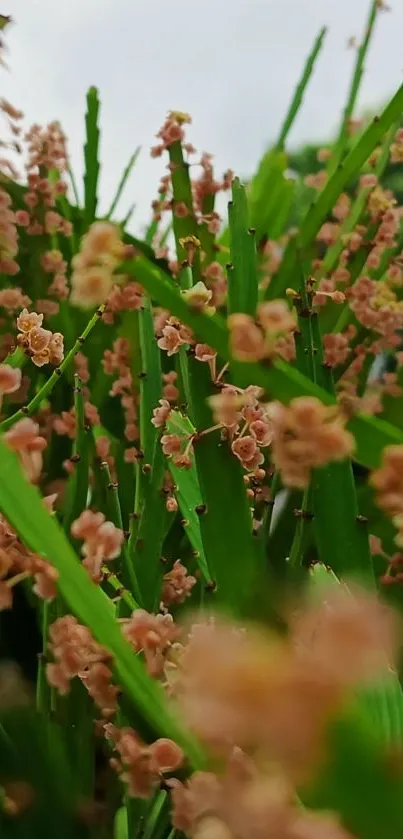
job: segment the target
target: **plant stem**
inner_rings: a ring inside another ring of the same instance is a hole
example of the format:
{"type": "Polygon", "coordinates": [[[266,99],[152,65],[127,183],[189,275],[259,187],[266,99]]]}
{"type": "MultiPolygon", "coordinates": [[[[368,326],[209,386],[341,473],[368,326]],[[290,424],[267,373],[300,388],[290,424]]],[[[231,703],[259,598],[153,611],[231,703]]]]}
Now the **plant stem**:
{"type": "Polygon", "coordinates": [[[60,378],[73,360],[75,355],[81,350],[83,344],[105,311],[105,305],[101,305],[97,310],[90,320],[82,333],[77,339],[59,366],[57,367],[43,386],[28,404],[0,423],[0,430],[5,431],[13,425],[19,420],[27,416],[30,416],[38,410],[43,400],[49,395],[60,378]]]}

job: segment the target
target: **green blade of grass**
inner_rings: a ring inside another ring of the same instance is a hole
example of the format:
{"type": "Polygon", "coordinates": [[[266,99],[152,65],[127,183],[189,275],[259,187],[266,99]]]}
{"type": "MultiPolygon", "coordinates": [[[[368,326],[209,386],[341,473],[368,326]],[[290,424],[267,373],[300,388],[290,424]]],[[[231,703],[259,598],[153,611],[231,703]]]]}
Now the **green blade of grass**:
{"type": "Polygon", "coordinates": [[[280,130],[279,136],[275,145],[276,150],[280,151],[284,148],[286,140],[301,106],[306,89],[310,79],[318,56],[321,50],[327,30],[324,26],[320,31],[314,43],[303,70],[302,74],[283,124],[280,130]]]}
{"type": "Polygon", "coordinates": [[[64,506],[63,525],[67,536],[69,539],[72,522],[79,517],[87,505],[89,478],[89,449],[84,410],[84,404],[80,378],[75,373],[74,398],[76,429],[73,450],[74,472],[70,477],[67,486],[64,506]]]}
{"type": "MultiPolygon", "coordinates": [[[[192,465],[188,470],[177,467],[173,461],[169,460],[168,464],[174,483],[177,488],[175,493],[184,522],[184,529],[193,548],[197,553],[196,561],[204,580],[206,584],[212,584],[212,577],[208,566],[201,534],[200,521],[197,511],[201,509],[204,504],[194,460],[192,455],[192,465]]],[[[191,435],[196,432],[189,419],[177,411],[173,411],[166,425],[167,432],[171,433],[191,435]]]]}
{"type": "Polygon", "coordinates": [[[258,291],[258,282],[256,264],[255,242],[254,232],[249,228],[248,207],[245,190],[239,179],[235,178],[232,185],[232,200],[228,205],[231,248],[231,257],[232,263],[228,273],[228,313],[245,312],[253,316],[256,311],[258,291]]]}
{"type": "Polygon", "coordinates": [[[129,548],[139,584],[141,603],[148,611],[158,611],[160,601],[162,580],[164,572],[164,565],[162,561],[162,548],[173,514],[167,512],[164,492],[165,460],[161,445],[157,442],[150,470],[142,475],[142,505],[139,517],[138,528],[134,539],[133,534],[129,543],[129,548]]]}
{"type": "Polygon", "coordinates": [[[85,570],[79,562],[61,529],[45,509],[37,489],[25,481],[16,455],[0,439],[0,454],[2,466],[0,474],[0,509],[26,545],[56,567],[59,573],[58,588],[66,603],[79,620],[88,626],[95,638],[114,655],[114,668],[117,679],[131,705],[140,715],[157,736],[171,737],[181,744],[192,763],[200,764],[202,757],[199,747],[168,709],[166,698],[161,687],[148,675],[142,662],[133,652],[123,637],[119,626],[105,604],[105,594],[91,582],[85,570]]]}
{"type": "Polygon", "coordinates": [[[279,211],[282,204],[282,195],[285,182],[284,173],[287,166],[287,159],[284,152],[270,149],[263,155],[258,168],[247,189],[249,212],[249,223],[256,231],[256,239],[259,244],[265,235],[272,239],[270,231],[270,221],[274,215],[275,210],[279,211]]]}
{"type": "MultiPolygon", "coordinates": [[[[204,505],[200,517],[201,534],[208,565],[217,587],[215,597],[235,614],[241,614],[250,607],[264,578],[264,568],[265,560],[260,541],[253,536],[252,518],[240,463],[234,456],[227,441],[221,441],[219,431],[214,431],[200,436],[194,443],[195,461],[204,505]],[[231,526],[225,527],[227,521],[231,526]]],[[[190,357],[189,362],[189,382],[190,396],[189,413],[193,423],[199,433],[214,426],[212,413],[206,401],[211,392],[211,378],[208,366],[190,357]]]]}
{"type": "Polygon", "coordinates": [[[74,198],[76,203],[76,207],[79,208],[80,206],[80,199],[79,197],[77,183],[74,174],[73,170],[69,167],[68,172],[73,192],[74,198]]]}
{"type": "Polygon", "coordinates": [[[3,784],[18,782],[26,782],[32,790],[32,800],[26,810],[18,814],[17,818],[7,818],[0,806],[0,833],[3,838],[29,839],[27,837],[43,837],[43,839],[53,839],[56,826],[59,839],[72,839],[77,835],[82,835],[77,819],[78,801],[74,793],[74,780],[60,728],[29,707],[2,708],[0,715],[1,741],[0,756],[0,772],[3,784]]]}
{"type": "Polygon", "coordinates": [[[141,148],[142,147],[137,147],[137,148],[131,157],[128,163],[123,172],[117,188],[116,193],[113,199],[105,219],[110,219],[117,206],[122,194],[126,184],[137,161],[141,148]]]}
{"type": "MultiPolygon", "coordinates": [[[[183,245],[182,240],[189,236],[193,236],[198,240],[198,226],[194,212],[191,185],[189,174],[189,164],[184,161],[182,146],[180,140],[169,145],[169,159],[172,166],[171,173],[174,202],[172,220],[177,252],[177,257],[180,264],[187,260],[188,254],[186,249],[183,245]],[[188,215],[178,217],[175,212],[175,205],[184,203],[188,211],[188,215]]],[[[193,262],[193,271],[196,283],[200,278],[200,255],[198,250],[196,250],[193,262]]]]}
{"type": "MultiPolygon", "coordinates": [[[[107,518],[119,529],[124,531],[121,508],[119,498],[118,485],[112,481],[109,467],[106,461],[101,464],[101,471],[105,478],[107,505],[107,518]]],[[[135,599],[135,606],[138,607],[138,602],[141,596],[138,582],[128,548],[125,540],[122,547],[121,557],[118,560],[119,577],[122,581],[124,585],[135,599]]]]}
{"type": "Polygon", "coordinates": [[[162,394],[162,375],[160,355],[155,336],[152,309],[150,301],[147,297],[139,314],[139,336],[141,359],[141,371],[139,375],[140,387],[140,440],[141,448],[144,453],[145,462],[151,465],[153,461],[156,443],[157,429],[151,422],[153,411],[157,406],[162,394]]]}
{"type": "Polygon", "coordinates": [[[97,88],[91,87],[87,94],[87,108],[85,117],[86,135],[86,139],[84,149],[84,210],[85,230],[95,221],[98,200],[97,195],[98,182],[100,167],[99,158],[99,140],[100,134],[98,124],[98,118],[100,105],[97,88]]]}
{"type": "Polygon", "coordinates": [[[321,769],[320,775],[310,790],[301,794],[304,803],[316,809],[333,810],[339,814],[344,825],[354,835],[363,839],[400,839],[403,816],[402,778],[399,772],[394,773],[388,768],[385,754],[372,727],[363,712],[358,709],[354,709],[332,725],[327,738],[327,751],[328,757],[321,769]]]}
{"type": "Polygon", "coordinates": [[[333,174],[343,157],[349,137],[349,122],[352,117],[356,103],[364,70],[364,64],[373,32],[376,19],[379,8],[379,4],[378,0],[371,0],[368,18],[364,32],[364,37],[360,45],[358,50],[349,92],[338,137],[335,145],[332,151],[332,156],[329,162],[329,173],[333,174]]]}
{"type": "MultiPolygon", "coordinates": [[[[360,518],[351,459],[347,459],[340,462],[331,463],[321,469],[314,470],[311,483],[314,512],[314,525],[320,561],[332,568],[334,572],[346,575],[356,575],[370,583],[374,583],[372,560],[369,547],[367,520],[360,518]]],[[[318,315],[314,312],[311,317],[312,337],[312,357],[315,381],[335,398],[335,393],[331,371],[325,367],[318,315]]]]}
{"type": "MultiPolygon", "coordinates": [[[[250,605],[264,570],[264,557],[259,540],[254,541],[251,514],[240,464],[232,454],[227,443],[221,445],[218,432],[200,436],[195,447],[194,456],[204,504],[200,520],[200,531],[207,563],[217,585],[217,596],[225,606],[239,612],[250,605]],[[232,528],[223,528],[222,523],[231,518],[232,528]]],[[[257,280],[253,239],[248,232],[248,212],[244,189],[236,179],[233,190],[233,202],[231,218],[232,249],[234,264],[229,293],[236,307],[246,305],[255,311],[257,296],[257,280]]],[[[182,353],[180,360],[183,380],[187,393],[189,416],[198,433],[213,426],[212,414],[206,399],[213,393],[210,370],[208,366],[182,353]]],[[[173,213],[173,223],[178,261],[182,263],[183,243],[181,237],[193,236],[194,218],[189,168],[184,164],[181,144],[170,145],[170,161],[175,164],[172,175],[174,201],[184,201],[190,210],[189,215],[178,220],[173,213]]],[[[200,260],[198,254],[192,265],[183,267],[179,277],[182,290],[189,288],[199,279],[200,260]]]]}

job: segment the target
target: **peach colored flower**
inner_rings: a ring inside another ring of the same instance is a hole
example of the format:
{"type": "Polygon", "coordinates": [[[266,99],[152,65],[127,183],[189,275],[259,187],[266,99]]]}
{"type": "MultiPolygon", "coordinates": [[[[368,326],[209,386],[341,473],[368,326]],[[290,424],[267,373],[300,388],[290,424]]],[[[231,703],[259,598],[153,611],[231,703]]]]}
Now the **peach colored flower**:
{"type": "Polygon", "coordinates": [[[149,798],[155,789],[160,784],[163,772],[172,772],[180,767],[184,759],[183,750],[172,741],[166,738],[162,738],[149,745],[144,744],[133,729],[127,728],[119,729],[108,723],[104,729],[106,737],[112,741],[119,756],[119,760],[113,759],[112,765],[119,774],[122,781],[127,784],[129,795],[138,798],[149,798]]]}
{"type": "Polygon", "coordinates": [[[337,406],[326,406],[314,397],[300,397],[291,401],[288,407],[279,403],[271,403],[267,408],[272,424],[273,431],[272,454],[276,468],[280,470],[285,485],[303,488],[308,485],[312,469],[322,466],[334,460],[341,460],[352,455],[355,447],[354,437],[345,428],[345,421],[338,411],[337,406]]]}
{"type": "Polygon", "coordinates": [[[171,356],[179,351],[180,346],[185,343],[181,336],[178,328],[170,323],[167,323],[162,330],[162,336],[158,339],[157,344],[159,348],[167,352],[168,356],[171,356]]]}
{"type": "Polygon", "coordinates": [[[25,307],[17,318],[16,323],[19,332],[27,335],[35,328],[40,328],[42,324],[43,320],[43,314],[38,314],[34,312],[30,313],[25,307]]]}
{"type": "Polygon", "coordinates": [[[172,616],[168,614],[151,614],[142,609],[137,609],[130,618],[123,620],[123,633],[126,639],[132,646],[136,652],[143,652],[149,673],[154,676],[160,676],[163,672],[165,656],[172,642],[179,636],[180,632],[174,623],[172,616]]]}
{"type": "Polygon", "coordinates": [[[4,441],[11,449],[17,453],[28,480],[34,483],[39,479],[42,470],[43,460],[42,453],[46,445],[46,441],[43,437],[39,435],[39,426],[31,419],[27,417],[18,421],[10,430],[6,431],[3,437],[4,441]]]}
{"type": "Polygon", "coordinates": [[[165,607],[175,604],[183,603],[190,595],[193,588],[196,584],[196,578],[189,574],[186,569],[178,559],[174,564],[171,571],[164,575],[161,599],[165,607]]]}
{"type": "Polygon", "coordinates": [[[11,367],[9,364],[0,364],[0,394],[12,394],[20,388],[22,379],[22,374],[20,369],[11,367]]]}
{"type": "Polygon", "coordinates": [[[256,419],[250,423],[249,429],[251,433],[256,440],[259,446],[266,447],[270,445],[272,441],[273,437],[273,432],[270,424],[262,419],[256,419]]]}
{"type": "Polygon", "coordinates": [[[172,409],[170,403],[165,399],[159,399],[159,406],[153,410],[153,416],[150,422],[157,428],[164,427],[170,415],[172,409]]]}
{"type": "Polygon", "coordinates": [[[89,309],[105,302],[112,288],[114,278],[109,267],[100,265],[89,268],[81,271],[75,270],[72,276],[72,291],[70,299],[72,304],[82,308],[89,309]]]}
{"type": "Polygon", "coordinates": [[[48,345],[50,363],[56,366],[60,365],[63,360],[64,356],[64,336],[60,333],[57,332],[52,334],[51,338],[48,345]]]}
{"type": "Polygon", "coordinates": [[[246,314],[239,313],[228,316],[228,324],[230,332],[230,342],[231,352],[235,360],[247,362],[258,361],[265,357],[267,353],[267,349],[262,331],[255,323],[252,317],[246,314]]]}
{"type": "Polygon", "coordinates": [[[41,327],[33,327],[28,334],[28,346],[31,351],[34,355],[37,353],[41,353],[48,348],[50,340],[52,336],[52,332],[41,327]]]}
{"type": "Polygon", "coordinates": [[[175,434],[169,434],[161,436],[161,443],[164,454],[168,456],[176,454],[181,452],[182,446],[182,439],[179,435],[175,434]]]}
{"type": "Polygon", "coordinates": [[[275,300],[262,303],[258,306],[257,314],[259,322],[265,331],[270,336],[277,336],[282,333],[286,333],[295,330],[296,326],[295,318],[286,302],[282,300],[275,300]]]}
{"type": "Polygon", "coordinates": [[[231,447],[232,451],[241,462],[244,467],[248,469],[248,463],[253,461],[258,450],[257,443],[255,437],[245,435],[237,438],[232,442],[231,447]]]}

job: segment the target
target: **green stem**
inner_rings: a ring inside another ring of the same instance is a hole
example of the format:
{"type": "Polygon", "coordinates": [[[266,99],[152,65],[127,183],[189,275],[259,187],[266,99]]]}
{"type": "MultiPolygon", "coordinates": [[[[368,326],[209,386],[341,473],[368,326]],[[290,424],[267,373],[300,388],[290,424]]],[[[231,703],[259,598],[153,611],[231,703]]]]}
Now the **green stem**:
{"type": "Polygon", "coordinates": [[[309,487],[304,493],[302,502],[301,509],[294,512],[297,517],[297,522],[289,558],[289,566],[293,571],[302,566],[303,561],[305,537],[307,527],[313,517],[310,509],[312,504],[312,492],[309,487]]]}
{"type": "MultiPolygon", "coordinates": [[[[118,485],[112,481],[109,467],[107,462],[101,463],[101,470],[105,477],[105,481],[107,489],[108,509],[108,515],[115,526],[124,532],[118,489],[118,485]]],[[[128,547],[127,542],[124,541],[121,554],[121,567],[120,571],[124,585],[129,589],[138,601],[141,599],[139,585],[128,547]]]]}
{"type": "Polygon", "coordinates": [[[0,423],[0,430],[5,431],[22,418],[33,415],[39,408],[42,402],[51,392],[61,376],[67,369],[77,353],[81,350],[83,344],[104,312],[105,306],[101,305],[97,310],[90,320],[83,332],[77,339],[59,366],[57,367],[43,386],[28,404],[0,423]]]}
{"type": "Polygon", "coordinates": [[[334,173],[342,159],[347,145],[349,122],[353,114],[357,98],[364,69],[364,64],[376,20],[378,8],[378,0],[372,0],[363,40],[357,52],[357,56],[349,93],[338,138],[335,146],[333,152],[329,167],[330,174],[334,173]]]}
{"type": "Polygon", "coordinates": [[[289,133],[302,103],[303,97],[312,73],[317,58],[322,46],[327,30],[324,26],[320,31],[315,41],[312,49],[305,64],[302,75],[295,91],[295,93],[281,129],[275,147],[276,151],[282,151],[289,133]]]}

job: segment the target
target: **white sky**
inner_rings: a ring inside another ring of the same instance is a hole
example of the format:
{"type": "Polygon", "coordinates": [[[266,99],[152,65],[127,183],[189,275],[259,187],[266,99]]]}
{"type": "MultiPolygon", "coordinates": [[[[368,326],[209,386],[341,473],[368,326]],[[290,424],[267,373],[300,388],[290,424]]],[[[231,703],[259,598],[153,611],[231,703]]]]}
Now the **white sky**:
{"type": "MultiPolygon", "coordinates": [[[[218,174],[230,167],[242,176],[252,173],[262,152],[276,134],[306,56],[321,25],[330,27],[306,99],[290,138],[291,145],[298,145],[301,141],[323,139],[334,129],[347,91],[354,54],[345,48],[348,36],[362,34],[370,0],[188,0],[11,0],[1,11],[12,16],[16,23],[7,33],[9,74],[2,73],[2,94],[25,112],[27,125],[59,118],[68,136],[70,153],[76,174],[80,179],[84,128],[85,92],[91,84],[99,87],[101,99],[102,161],[101,199],[104,207],[110,203],[118,178],[137,144],[143,149],[121,204],[122,215],[133,201],[138,205],[133,224],[137,231],[149,217],[149,207],[162,171],[162,163],[149,158],[149,149],[168,109],[190,111],[194,120],[187,137],[198,149],[215,153],[218,174]]],[[[368,60],[360,101],[360,106],[375,106],[389,97],[403,80],[403,0],[390,0],[394,11],[380,15],[368,60]]]]}

